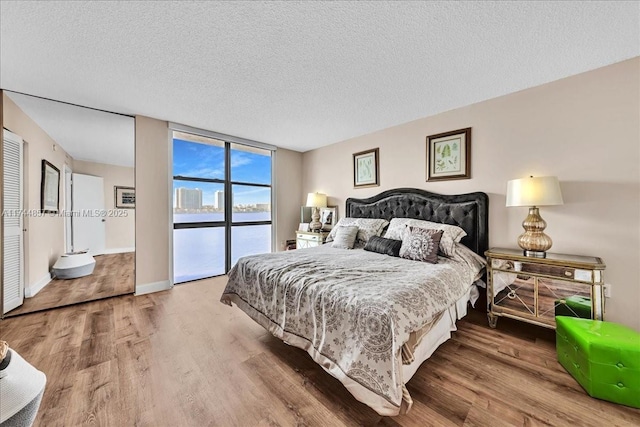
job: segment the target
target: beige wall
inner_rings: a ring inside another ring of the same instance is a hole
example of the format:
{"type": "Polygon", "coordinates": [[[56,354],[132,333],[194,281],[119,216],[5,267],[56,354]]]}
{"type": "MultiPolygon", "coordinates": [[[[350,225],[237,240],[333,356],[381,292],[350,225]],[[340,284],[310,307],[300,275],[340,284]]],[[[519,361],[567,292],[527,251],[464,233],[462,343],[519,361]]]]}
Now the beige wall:
{"type": "Polygon", "coordinates": [[[302,193],[320,191],[329,195],[329,203],[339,205],[342,216],[346,197],[367,197],[388,189],[399,187],[416,187],[439,193],[450,194],[483,191],[490,196],[490,245],[496,247],[515,247],[527,208],[505,208],[506,182],[510,179],[528,176],[557,175],[561,183],[565,205],[541,208],[541,214],[548,223],[547,232],[554,240],[553,252],[601,256],[606,263],[605,280],[613,285],[612,298],[607,300],[606,319],[624,323],[640,331],[640,57],[519,92],[454,110],[304,153],[302,193]],[[442,182],[425,182],[426,136],[472,126],[472,179],[442,182]],[[380,187],[353,189],[352,153],[375,147],[380,147],[380,187]]]}
{"type": "MultiPolygon", "coordinates": [[[[25,208],[34,211],[40,210],[41,163],[44,158],[59,169],[61,174],[60,187],[60,210],[64,196],[64,189],[62,185],[62,176],[64,163],[73,167],[73,161],[62,148],[17,106],[7,95],[3,93],[3,126],[12,132],[22,137],[25,143],[26,165],[27,170],[25,174],[24,191],[26,203],[25,208]]],[[[45,214],[41,216],[26,216],[24,225],[27,230],[25,241],[25,283],[29,286],[41,281],[49,274],[50,268],[64,251],[64,217],[45,214]]]]}
{"type": "Polygon", "coordinates": [[[171,170],[169,163],[169,135],[167,122],[141,116],[136,116],[136,169],[135,173],[136,191],[136,293],[148,292],[142,287],[149,286],[154,290],[169,287],[170,268],[169,245],[170,226],[172,219],[169,213],[170,200],[169,195],[169,174],[171,170]]]}
{"type": "MultiPolygon", "coordinates": [[[[73,172],[83,174],[102,177],[104,185],[104,203],[105,209],[110,210],[115,209],[115,203],[114,186],[121,186],[134,187],[135,173],[133,167],[125,167],[85,161],[74,160],[73,172]]],[[[107,252],[121,252],[133,250],[135,246],[135,209],[123,209],[122,212],[127,216],[107,216],[105,226],[105,248],[107,252]]]]}
{"type": "Polygon", "coordinates": [[[275,156],[276,162],[275,167],[276,215],[275,219],[276,233],[275,249],[279,251],[283,250],[286,239],[295,239],[295,230],[297,230],[300,219],[300,208],[303,203],[302,196],[302,153],[284,149],[278,149],[275,156]]]}

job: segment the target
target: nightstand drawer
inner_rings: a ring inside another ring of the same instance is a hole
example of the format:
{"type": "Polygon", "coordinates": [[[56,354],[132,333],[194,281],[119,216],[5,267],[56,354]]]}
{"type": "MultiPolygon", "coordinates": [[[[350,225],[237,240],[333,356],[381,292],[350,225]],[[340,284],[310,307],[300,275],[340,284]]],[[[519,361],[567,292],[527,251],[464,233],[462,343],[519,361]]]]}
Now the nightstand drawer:
{"type": "Polygon", "coordinates": [[[573,279],[575,269],[559,266],[546,265],[527,263],[521,263],[521,273],[528,273],[541,274],[555,277],[563,279],[573,279]]]}
{"type": "Polygon", "coordinates": [[[314,235],[298,233],[297,235],[297,239],[299,239],[311,241],[316,241],[318,242],[323,241],[324,237],[320,234],[314,235]]]}
{"type": "Polygon", "coordinates": [[[329,232],[323,232],[315,233],[317,232],[312,232],[296,231],[296,244],[298,249],[305,248],[315,247],[324,244],[329,232]]]}
{"type": "Polygon", "coordinates": [[[530,273],[536,275],[543,275],[561,279],[582,281],[587,282],[600,281],[599,271],[593,276],[594,271],[590,270],[559,266],[513,261],[507,261],[499,259],[492,259],[492,268],[517,272],[520,274],[530,273]]]}

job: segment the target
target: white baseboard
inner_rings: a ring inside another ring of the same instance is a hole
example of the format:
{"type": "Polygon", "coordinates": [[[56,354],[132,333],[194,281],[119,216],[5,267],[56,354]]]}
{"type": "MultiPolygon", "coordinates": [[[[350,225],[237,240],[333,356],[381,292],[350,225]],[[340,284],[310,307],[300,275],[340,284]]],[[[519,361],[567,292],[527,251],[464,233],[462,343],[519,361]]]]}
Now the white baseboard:
{"type": "Polygon", "coordinates": [[[171,283],[169,280],[161,281],[137,285],[136,284],[135,295],[137,296],[155,292],[157,292],[171,289],[171,283]]]}
{"type": "Polygon", "coordinates": [[[48,284],[52,279],[51,273],[48,273],[36,282],[30,285],[25,286],[25,298],[32,298],[48,284]]]}
{"type": "Polygon", "coordinates": [[[101,253],[102,255],[107,254],[127,253],[128,252],[135,252],[135,247],[130,247],[126,248],[116,248],[106,249],[101,253]]]}

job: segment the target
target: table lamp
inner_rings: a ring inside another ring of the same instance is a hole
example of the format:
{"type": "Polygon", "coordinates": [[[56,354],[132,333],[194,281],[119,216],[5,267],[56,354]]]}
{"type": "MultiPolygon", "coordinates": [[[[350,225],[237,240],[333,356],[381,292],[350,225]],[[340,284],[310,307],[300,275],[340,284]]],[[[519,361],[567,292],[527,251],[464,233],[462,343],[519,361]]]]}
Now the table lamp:
{"type": "Polygon", "coordinates": [[[509,180],[507,186],[506,207],[519,206],[529,206],[529,212],[522,224],[525,231],[518,239],[518,244],[524,251],[524,256],[538,257],[542,258],[546,257],[546,251],[552,247],[552,239],[544,233],[547,223],[540,217],[538,206],[563,205],[563,200],[559,183],[557,177],[553,176],[543,177],[531,177],[527,178],[509,180]]]}
{"type": "Polygon", "coordinates": [[[307,207],[313,207],[312,216],[312,220],[309,224],[310,231],[317,231],[322,228],[322,224],[320,221],[320,216],[318,208],[323,207],[327,207],[327,197],[324,193],[308,193],[306,204],[307,207]]]}

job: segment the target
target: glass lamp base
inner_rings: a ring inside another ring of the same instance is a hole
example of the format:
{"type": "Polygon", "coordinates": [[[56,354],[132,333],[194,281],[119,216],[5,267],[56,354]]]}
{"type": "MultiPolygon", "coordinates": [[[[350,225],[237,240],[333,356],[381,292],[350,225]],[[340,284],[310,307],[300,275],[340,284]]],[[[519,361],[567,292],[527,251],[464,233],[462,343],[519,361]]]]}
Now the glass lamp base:
{"type": "Polygon", "coordinates": [[[312,232],[316,233],[321,231],[322,229],[322,223],[318,222],[314,223],[315,222],[311,222],[309,225],[309,231],[312,232]]]}

